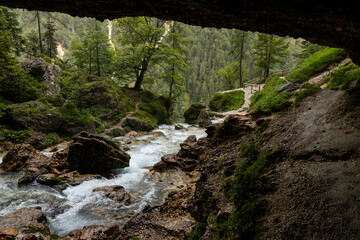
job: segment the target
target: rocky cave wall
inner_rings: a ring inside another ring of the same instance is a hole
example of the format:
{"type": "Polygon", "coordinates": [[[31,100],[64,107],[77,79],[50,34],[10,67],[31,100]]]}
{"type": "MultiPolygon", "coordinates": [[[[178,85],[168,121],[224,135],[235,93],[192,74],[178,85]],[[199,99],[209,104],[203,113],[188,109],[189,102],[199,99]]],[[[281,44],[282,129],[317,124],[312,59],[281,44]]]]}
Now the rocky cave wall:
{"type": "Polygon", "coordinates": [[[126,0],[42,0],[35,1],[23,0],[11,1],[3,0],[0,5],[16,8],[25,8],[29,10],[54,11],[61,12],[80,17],[94,17],[99,20],[110,19],[126,16],[149,16],[180,21],[185,23],[204,27],[231,28],[277,34],[281,36],[301,37],[315,43],[347,49],[351,58],[360,66],[360,48],[359,44],[360,36],[360,15],[355,3],[347,0],[343,1],[323,0],[314,1],[310,0],[276,0],[272,1],[264,0],[240,0],[236,1],[224,0],[126,0]]]}

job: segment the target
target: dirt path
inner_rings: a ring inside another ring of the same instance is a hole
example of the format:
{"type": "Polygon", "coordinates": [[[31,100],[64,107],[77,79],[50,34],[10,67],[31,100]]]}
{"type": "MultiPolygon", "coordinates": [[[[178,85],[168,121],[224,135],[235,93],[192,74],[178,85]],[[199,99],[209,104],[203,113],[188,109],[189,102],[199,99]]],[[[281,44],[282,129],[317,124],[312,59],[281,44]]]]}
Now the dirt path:
{"type": "Polygon", "coordinates": [[[247,113],[247,109],[249,108],[251,100],[252,95],[256,92],[262,90],[264,86],[264,84],[256,84],[252,85],[242,88],[226,91],[222,92],[229,92],[241,90],[244,91],[245,95],[245,101],[242,107],[236,110],[231,111],[222,113],[223,116],[224,114],[224,117],[235,114],[238,115],[246,115],[247,113]]]}

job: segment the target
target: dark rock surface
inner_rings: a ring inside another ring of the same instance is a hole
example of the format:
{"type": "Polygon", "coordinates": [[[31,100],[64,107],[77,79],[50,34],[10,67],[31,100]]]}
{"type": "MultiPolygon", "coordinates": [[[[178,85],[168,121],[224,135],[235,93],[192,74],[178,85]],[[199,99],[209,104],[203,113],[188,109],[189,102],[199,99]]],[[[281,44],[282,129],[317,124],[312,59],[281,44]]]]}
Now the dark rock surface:
{"type": "Polygon", "coordinates": [[[134,131],[140,132],[142,131],[146,131],[146,132],[150,131],[154,129],[149,123],[143,120],[133,117],[126,117],[122,125],[123,128],[128,128],[134,131]]]}
{"type": "Polygon", "coordinates": [[[352,1],[312,1],[308,0],[294,1],[277,0],[273,1],[241,1],[221,2],[213,0],[176,1],[156,0],[119,0],[102,0],[101,2],[93,0],[87,1],[83,0],[74,2],[70,0],[45,0],[35,1],[20,0],[16,1],[2,1],[1,4],[11,7],[24,8],[31,10],[54,11],[67,13],[71,15],[85,17],[95,17],[100,20],[111,19],[127,16],[149,16],[180,21],[190,24],[205,27],[215,27],[238,28],[242,30],[256,31],[275,34],[282,36],[301,37],[318,44],[346,48],[355,62],[360,64],[360,48],[358,44],[360,37],[360,20],[358,16],[358,10],[352,1]]]}
{"type": "Polygon", "coordinates": [[[294,83],[290,83],[286,84],[277,89],[277,93],[286,92],[291,92],[296,90],[300,88],[300,84],[294,83]]]}
{"type": "Polygon", "coordinates": [[[211,125],[212,123],[209,117],[209,113],[204,109],[202,110],[201,110],[198,116],[197,122],[198,120],[199,127],[205,128],[211,125]]]}
{"type": "Polygon", "coordinates": [[[54,132],[58,131],[62,123],[62,119],[60,115],[54,112],[47,107],[42,103],[35,101],[32,101],[19,104],[13,104],[6,108],[6,115],[7,121],[11,124],[21,128],[31,128],[36,131],[46,133],[54,132]]]}
{"type": "Polygon", "coordinates": [[[83,132],[78,135],[74,137],[73,142],[69,147],[67,161],[69,165],[70,169],[75,170],[82,174],[90,173],[91,174],[103,174],[105,175],[110,174],[112,169],[128,167],[129,165],[130,156],[120,149],[116,144],[111,141],[99,136],[93,135],[83,132]]]}
{"type": "Polygon", "coordinates": [[[59,66],[52,64],[47,64],[45,60],[42,58],[37,58],[33,60],[20,63],[20,66],[25,69],[28,69],[31,76],[38,80],[39,82],[43,82],[46,86],[46,90],[44,90],[44,94],[49,97],[53,96],[60,92],[60,79],[62,74],[61,69],[59,66]]]}
{"type": "Polygon", "coordinates": [[[200,103],[193,103],[184,113],[183,115],[185,119],[185,122],[189,124],[196,124],[201,110],[205,109],[206,107],[204,104],[200,103]]]}

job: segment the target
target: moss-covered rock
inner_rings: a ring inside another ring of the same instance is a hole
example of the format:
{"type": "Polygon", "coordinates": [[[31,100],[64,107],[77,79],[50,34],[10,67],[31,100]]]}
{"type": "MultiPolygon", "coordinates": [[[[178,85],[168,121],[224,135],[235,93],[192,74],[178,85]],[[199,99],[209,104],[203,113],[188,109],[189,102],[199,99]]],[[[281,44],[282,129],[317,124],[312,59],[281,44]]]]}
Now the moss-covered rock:
{"type": "Polygon", "coordinates": [[[50,109],[50,107],[40,102],[36,101],[30,101],[25,103],[17,104],[12,104],[6,108],[6,116],[9,123],[17,127],[22,128],[31,128],[36,131],[46,133],[54,132],[58,131],[62,123],[62,117],[54,111],[50,109]]]}
{"type": "Polygon", "coordinates": [[[243,105],[245,100],[244,95],[244,91],[240,90],[236,91],[234,91],[221,93],[217,93],[213,95],[209,103],[209,107],[212,111],[221,112],[225,112],[234,110],[238,109],[243,105]]]}
{"type": "Polygon", "coordinates": [[[184,113],[185,122],[189,124],[196,124],[201,110],[206,108],[206,106],[204,104],[200,103],[193,103],[184,113]]]}
{"type": "Polygon", "coordinates": [[[150,121],[148,121],[134,117],[127,117],[124,121],[122,125],[123,128],[139,132],[143,132],[143,131],[147,132],[153,130],[155,127],[148,122],[150,121]]]}

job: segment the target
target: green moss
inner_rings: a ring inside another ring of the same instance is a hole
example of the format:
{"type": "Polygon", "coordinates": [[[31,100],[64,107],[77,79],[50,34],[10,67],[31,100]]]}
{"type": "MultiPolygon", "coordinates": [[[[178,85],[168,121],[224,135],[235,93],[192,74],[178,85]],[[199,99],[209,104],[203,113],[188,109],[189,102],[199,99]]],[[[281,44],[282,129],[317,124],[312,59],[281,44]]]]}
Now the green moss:
{"type": "Polygon", "coordinates": [[[251,101],[250,108],[257,112],[271,113],[272,112],[286,111],[291,105],[291,103],[289,100],[291,93],[282,93],[278,94],[277,89],[287,83],[286,80],[280,78],[276,76],[272,76],[266,80],[264,90],[257,92],[252,96],[251,101]]]}
{"type": "Polygon", "coordinates": [[[325,78],[324,77],[323,83],[328,82],[327,89],[347,89],[352,81],[359,80],[360,78],[360,68],[350,60],[347,63],[342,66],[341,66],[335,71],[330,74],[325,78]]]}
{"type": "Polygon", "coordinates": [[[154,128],[158,127],[157,122],[157,121],[156,117],[155,117],[149,113],[141,110],[137,111],[133,114],[133,118],[134,117],[147,122],[154,128]]]}
{"type": "Polygon", "coordinates": [[[326,48],[312,55],[308,58],[303,61],[297,68],[286,76],[288,80],[296,82],[303,82],[307,80],[311,77],[328,69],[331,65],[339,62],[346,57],[346,53],[344,50],[336,48],[326,48]]]}
{"type": "Polygon", "coordinates": [[[266,204],[261,198],[261,193],[258,188],[259,180],[267,163],[267,159],[269,155],[269,151],[260,151],[260,147],[258,143],[255,142],[248,145],[243,145],[242,148],[241,156],[243,160],[236,168],[233,181],[231,185],[231,192],[233,196],[233,200],[236,210],[227,218],[221,221],[217,220],[214,224],[214,234],[218,236],[221,239],[250,239],[254,229],[254,227],[258,221],[263,215],[265,210],[266,204]]]}
{"type": "Polygon", "coordinates": [[[189,234],[187,238],[187,240],[196,240],[200,239],[203,234],[205,233],[206,229],[206,225],[203,223],[197,223],[196,225],[189,234]]]}
{"type": "Polygon", "coordinates": [[[245,100],[244,97],[244,92],[240,90],[239,91],[235,91],[222,93],[217,93],[213,95],[209,103],[209,107],[212,111],[223,112],[235,110],[239,108],[243,105],[245,100]]]}
{"type": "Polygon", "coordinates": [[[69,102],[62,107],[57,110],[63,120],[63,125],[66,127],[82,126],[94,123],[94,119],[89,113],[85,111],[81,112],[77,109],[76,105],[71,102],[69,102]]]}
{"type": "Polygon", "coordinates": [[[197,122],[198,117],[201,110],[206,108],[203,104],[199,103],[193,103],[184,113],[183,115],[185,119],[185,122],[191,124],[196,124],[197,122]]]}
{"type": "Polygon", "coordinates": [[[296,97],[295,102],[291,105],[295,106],[297,106],[307,97],[313,95],[320,91],[321,89],[319,86],[311,84],[305,84],[307,85],[302,85],[302,91],[296,92],[295,91],[292,95],[296,97]]]}

